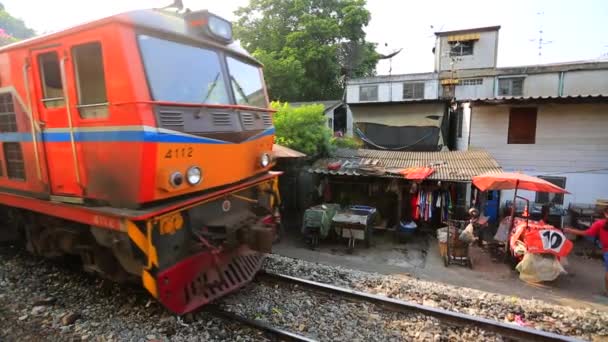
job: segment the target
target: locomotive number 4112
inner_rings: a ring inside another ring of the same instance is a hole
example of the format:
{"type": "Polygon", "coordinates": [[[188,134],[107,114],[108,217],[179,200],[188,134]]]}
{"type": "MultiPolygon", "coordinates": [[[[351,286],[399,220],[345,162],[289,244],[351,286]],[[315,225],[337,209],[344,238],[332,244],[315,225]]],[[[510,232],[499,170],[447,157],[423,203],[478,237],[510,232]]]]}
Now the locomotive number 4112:
{"type": "Polygon", "coordinates": [[[184,147],[180,148],[175,148],[167,150],[164,156],[165,159],[180,158],[191,158],[193,155],[193,148],[191,147],[184,147]]]}

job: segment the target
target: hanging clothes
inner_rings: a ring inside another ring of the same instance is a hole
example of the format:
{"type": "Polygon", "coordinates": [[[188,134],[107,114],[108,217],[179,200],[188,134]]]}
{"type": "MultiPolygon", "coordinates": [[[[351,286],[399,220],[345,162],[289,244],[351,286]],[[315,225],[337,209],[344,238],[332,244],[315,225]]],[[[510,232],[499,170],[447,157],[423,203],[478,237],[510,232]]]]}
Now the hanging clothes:
{"type": "Polygon", "coordinates": [[[449,214],[452,209],[453,202],[451,192],[444,190],[440,190],[430,191],[420,190],[416,196],[412,198],[412,207],[414,211],[413,217],[417,220],[432,221],[434,217],[442,221],[446,221],[449,217],[449,214]]]}

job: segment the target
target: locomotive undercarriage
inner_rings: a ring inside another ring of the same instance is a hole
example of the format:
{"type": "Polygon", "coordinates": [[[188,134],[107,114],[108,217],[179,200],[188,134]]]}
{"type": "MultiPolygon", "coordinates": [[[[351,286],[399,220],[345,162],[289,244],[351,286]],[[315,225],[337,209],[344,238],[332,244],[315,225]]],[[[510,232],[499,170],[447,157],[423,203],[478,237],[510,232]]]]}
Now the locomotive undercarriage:
{"type": "Polygon", "coordinates": [[[109,231],[101,228],[91,227],[81,224],[21,209],[2,207],[2,217],[6,218],[0,231],[0,241],[12,241],[23,244],[30,253],[47,258],[58,258],[66,256],[76,256],[80,258],[84,270],[114,281],[121,282],[132,280],[136,280],[141,271],[141,263],[134,259],[128,236],[124,233],[109,231]]]}
{"type": "Polygon", "coordinates": [[[178,314],[190,311],[242,286],[251,280],[261,266],[264,252],[269,252],[277,232],[278,214],[268,193],[250,188],[206,203],[145,221],[131,224],[147,240],[136,242],[130,231],[114,230],[86,225],[30,211],[7,207],[0,207],[0,217],[6,218],[0,228],[0,241],[17,241],[23,243],[32,254],[50,258],[55,258],[70,255],[80,257],[84,270],[118,282],[141,279],[145,288],[168,308],[178,314]],[[151,246],[149,250],[142,250],[141,245],[151,246]],[[169,230],[166,222],[172,223],[169,230]]]}

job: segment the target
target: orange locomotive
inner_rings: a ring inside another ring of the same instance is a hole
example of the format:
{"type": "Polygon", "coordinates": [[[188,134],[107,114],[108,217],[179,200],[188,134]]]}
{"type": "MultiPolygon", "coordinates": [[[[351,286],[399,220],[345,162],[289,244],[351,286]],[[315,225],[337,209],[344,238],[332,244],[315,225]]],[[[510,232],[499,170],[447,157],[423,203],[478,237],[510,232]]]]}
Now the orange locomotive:
{"type": "Polygon", "coordinates": [[[279,224],[277,173],[271,172],[274,131],[261,65],[232,41],[231,23],[206,11],[179,13],[160,10],[139,10],[106,18],[63,31],[13,44],[0,49],[0,206],[5,221],[0,227],[0,239],[22,239],[32,253],[50,257],[68,254],[81,255],[85,269],[115,279],[128,279],[130,274],[140,276],[144,287],[167,308],[177,313],[188,312],[247,283],[260,267],[263,253],[269,250],[279,224]]]}

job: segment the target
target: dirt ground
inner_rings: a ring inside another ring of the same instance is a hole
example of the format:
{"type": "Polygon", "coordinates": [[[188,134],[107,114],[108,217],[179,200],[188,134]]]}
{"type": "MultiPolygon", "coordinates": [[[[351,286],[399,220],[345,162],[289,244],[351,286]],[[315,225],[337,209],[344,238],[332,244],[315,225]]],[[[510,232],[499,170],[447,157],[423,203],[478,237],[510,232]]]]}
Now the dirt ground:
{"type": "Polygon", "coordinates": [[[554,281],[540,284],[531,284],[521,281],[517,272],[501,261],[493,260],[488,250],[475,246],[470,251],[473,262],[473,269],[457,265],[451,265],[446,268],[439,254],[437,241],[434,237],[420,233],[404,243],[396,242],[388,232],[377,231],[372,240],[372,247],[368,249],[359,241],[352,254],[348,254],[346,241],[338,242],[322,241],[319,247],[314,250],[309,249],[298,232],[289,230],[282,241],[273,247],[274,253],[289,257],[330,265],[337,265],[359,270],[384,274],[407,274],[421,279],[465,287],[522,298],[543,300],[547,302],[581,308],[592,308],[608,311],[608,298],[602,295],[604,283],[604,268],[601,260],[584,256],[582,252],[588,245],[582,240],[575,242],[575,248],[568,258],[567,272],[554,281]]]}

